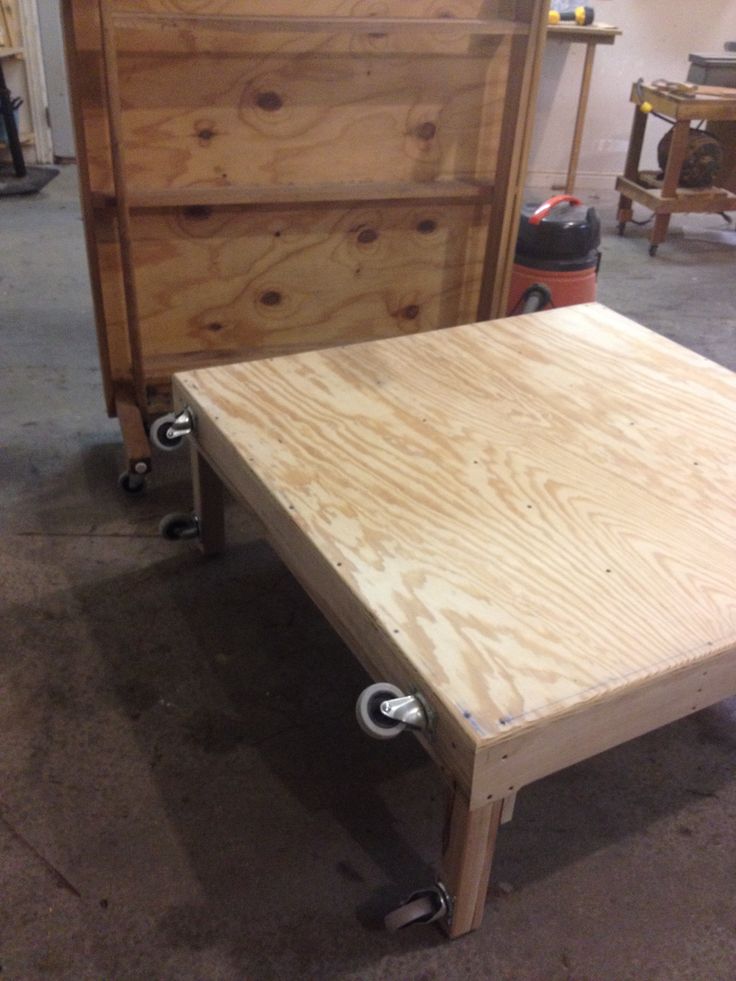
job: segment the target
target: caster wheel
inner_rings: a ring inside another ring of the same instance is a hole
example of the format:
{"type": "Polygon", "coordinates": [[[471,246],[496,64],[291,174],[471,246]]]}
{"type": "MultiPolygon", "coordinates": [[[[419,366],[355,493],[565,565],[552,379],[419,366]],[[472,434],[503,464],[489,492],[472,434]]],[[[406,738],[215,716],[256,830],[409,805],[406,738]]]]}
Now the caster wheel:
{"type": "Polygon", "coordinates": [[[129,494],[139,494],[144,491],[146,482],[144,475],[136,474],[129,471],[123,471],[118,478],[118,487],[129,494]]]}
{"type": "Polygon", "coordinates": [[[618,235],[620,236],[624,236],[626,224],[625,222],[619,222],[617,226],[618,235]]]}
{"type": "Polygon", "coordinates": [[[372,738],[383,740],[394,738],[403,732],[405,727],[402,723],[388,718],[381,713],[380,706],[383,701],[400,697],[404,694],[400,689],[390,683],[377,683],[369,686],[360,694],[356,703],[356,718],[361,729],[372,738]]]}
{"type": "Polygon", "coordinates": [[[175,416],[172,412],[156,419],[150,428],[149,434],[151,442],[158,448],[164,451],[174,451],[180,446],[183,440],[183,436],[168,436],[167,432],[175,420],[175,416]]]}
{"type": "Polygon", "coordinates": [[[444,884],[438,882],[435,886],[415,892],[403,903],[397,908],[386,915],[384,919],[384,925],[389,932],[395,932],[416,923],[432,923],[449,916],[453,904],[444,884]]]}
{"type": "Polygon", "coordinates": [[[650,245],[649,250],[649,255],[652,257],[656,256],[658,248],[658,245],[650,245]]]}
{"type": "Polygon", "coordinates": [[[162,519],[159,525],[159,531],[163,538],[173,541],[196,539],[199,535],[199,523],[197,517],[191,514],[179,513],[174,513],[166,516],[162,519]]]}
{"type": "Polygon", "coordinates": [[[396,932],[414,924],[432,922],[437,912],[436,904],[429,896],[425,895],[405,903],[385,916],[384,925],[389,932],[396,932]]]}

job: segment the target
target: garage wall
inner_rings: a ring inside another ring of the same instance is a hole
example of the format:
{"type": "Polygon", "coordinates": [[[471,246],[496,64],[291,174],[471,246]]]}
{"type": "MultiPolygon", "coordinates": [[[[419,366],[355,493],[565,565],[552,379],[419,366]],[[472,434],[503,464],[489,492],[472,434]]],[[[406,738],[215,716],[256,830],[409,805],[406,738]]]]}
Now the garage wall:
{"type": "MultiPolygon", "coordinates": [[[[642,76],[647,82],[662,76],[672,80],[685,80],[689,66],[688,54],[723,54],[724,41],[736,39],[736,4],[731,0],[700,0],[696,3],[674,3],[670,0],[590,0],[599,22],[615,24],[624,31],[613,46],[597,46],[589,105],[578,171],[577,189],[611,188],[616,175],[622,172],[634,108],[628,100],[632,82],[642,76]]],[[[546,49],[530,163],[529,185],[543,187],[562,184],[566,173],[584,57],[584,45],[550,42],[546,49]]],[[[668,128],[665,123],[651,118],[642,163],[656,167],[656,144],[668,128]]]]}
{"type": "Polygon", "coordinates": [[[38,0],[37,5],[47,89],[48,111],[52,133],[53,153],[58,158],[67,158],[75,156],[75,150],[64,57],[60,10],[60,0],[38,0]]]}

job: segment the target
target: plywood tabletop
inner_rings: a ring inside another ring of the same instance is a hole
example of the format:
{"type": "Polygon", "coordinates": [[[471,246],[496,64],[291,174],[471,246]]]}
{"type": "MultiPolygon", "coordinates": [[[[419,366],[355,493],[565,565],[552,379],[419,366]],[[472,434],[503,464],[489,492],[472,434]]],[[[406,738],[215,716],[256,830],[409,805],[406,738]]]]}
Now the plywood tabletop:
{"type": "Polygon", "coordinates": [[[459,718],[478,745],[602,700],[679,668],[736,649],[736,376],[595,303],[482,324],[181,374],[178,383],[198,414],[216,425],[227,447],[224,470],[238,469],[293,522],[294,536],[307,536],[434,697],[459,718]]]}

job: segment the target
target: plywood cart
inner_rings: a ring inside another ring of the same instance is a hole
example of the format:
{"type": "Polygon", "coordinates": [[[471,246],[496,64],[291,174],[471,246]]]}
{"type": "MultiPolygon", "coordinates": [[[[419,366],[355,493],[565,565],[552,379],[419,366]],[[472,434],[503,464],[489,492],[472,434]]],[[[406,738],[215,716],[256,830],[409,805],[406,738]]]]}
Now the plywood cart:
{"type": "Polygon", "coordinates": [[[449,330],[184,373],[174,378],[175,404],[193,431],[197,523],[206,551],[223,548],[222,484],[261,520],[266,536],[376,681],[357,702],[361,723],[374,735],[389,736],[412,727],[452,786],[452,804],[438,884],[429,884],[387,917],[390,927],[438,918],[454,938],[481,924],[498,823],[523,785],[736,693],[736,376],[595,303],[449,330]]]}
{"type": "Polygon", "coordinates": [[[546,26],[545,0],[403,0],[399,6],[375,0],[63,0],[87,238],[107,407],[120,420],[128,463],[121,482],[129,490],[139,489],[150,466],[149,424],[170,406],[170,377],[177,370],[373,338],[419,332],[500,314],[505,307],[532,115],[530,109],[546,26]]]}

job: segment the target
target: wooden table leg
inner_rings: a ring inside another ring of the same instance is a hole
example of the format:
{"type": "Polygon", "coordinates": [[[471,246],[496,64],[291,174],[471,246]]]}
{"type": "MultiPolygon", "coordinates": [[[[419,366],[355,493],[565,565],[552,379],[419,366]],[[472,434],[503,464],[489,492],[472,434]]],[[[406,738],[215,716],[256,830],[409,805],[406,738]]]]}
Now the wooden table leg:
{"type": "MultiPolygon", "coordinates": [[[[631,181],[638,182],[640,161],[643,145],[648,115],[635,106],[632,126],[624,172],[624,177],[631,181]]],[[[633,218],[632,201],[627,195],[620,194],[617,219],[619,226],[619,232],[623,234],[625,223],[633,218]]]]}
{"type": "Polygon", "coordinates": [[[471,811],[467,797],[456,787],[453,792],[446,833],[446,837],[440,878],[454,901],[452,919],[444,925],[447,932],[453,939],[478,928],[483,916],[497,834],[503,808],[503,800],[491,802],[480,808],[471,811]]]}
{"type": "MultiPolygon", "coordinates": [[[[661,196],[664,204],[666,199],[675,197],[683,164],[687,154],[690,125],[690,120],[681,120],[674,125],[668,158],[665,170],[661,196]]],[[[655,254],[658,246],[666,238],[671,214],[668,210],[656,214],[653,228],[650,237],[650,254],[655,254]]]]}
{"type": "Polygon", "coordinates": [[[224,492],[222,481],[192,441],[191,456],[191,464],[195,512],[199,521],[199,545],[204,554],[211,555],[222,552],[225,547],[224,492]]]}
{"type": "Polygon", "coordinates": [[[589,41],[586,45],[586,50],[584,63],[571,151],[565,188],[566,194],[573,194],[579,159],[590,88],[595,52],[595,43],[589,41]]]}
{"type": "Polygon", "coordinates": [[[115,389],[114,398],[116,414],[119,422],[125,450],[128,472],[142,477],[151,470],[151,450],[144,426],[140,407],[136,401],[132,386],[118,385],[115,389]]]}

